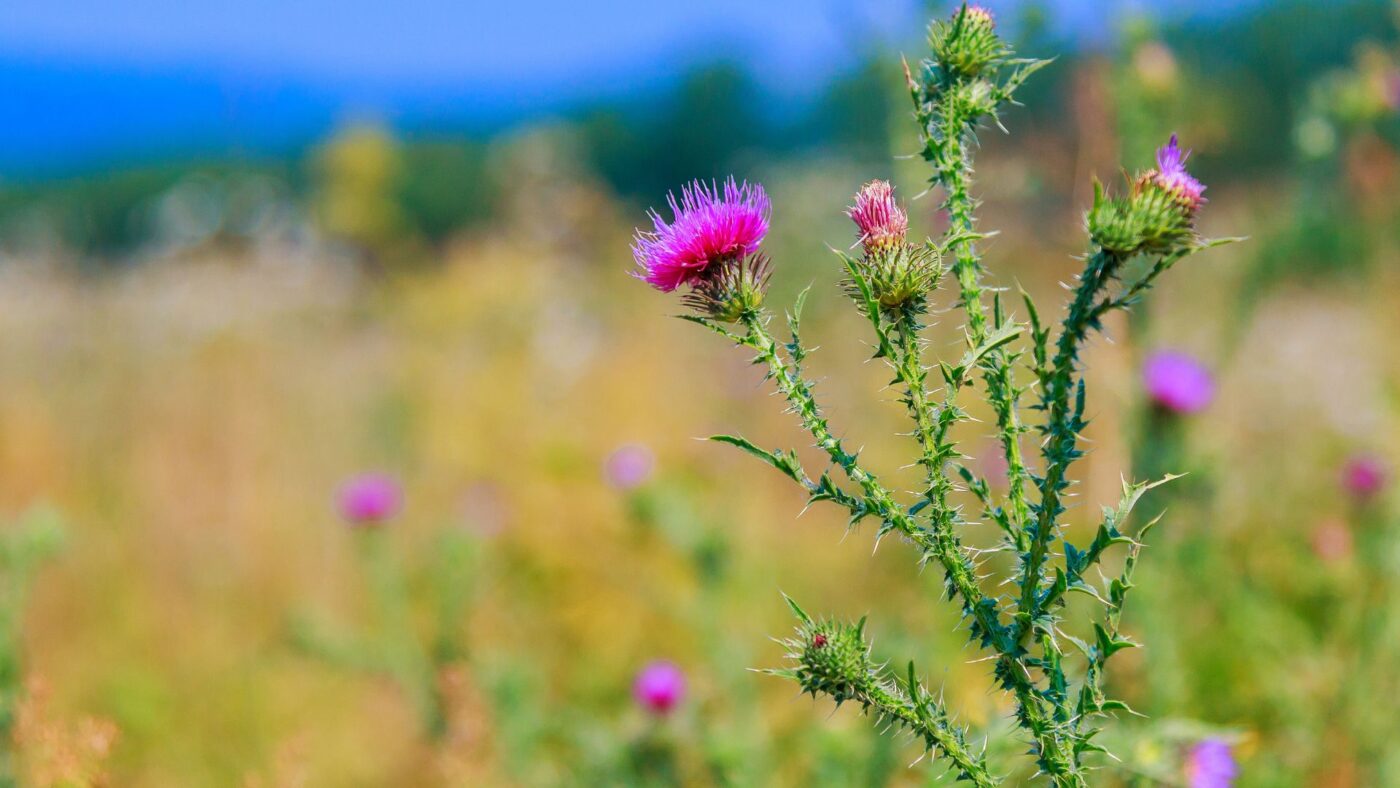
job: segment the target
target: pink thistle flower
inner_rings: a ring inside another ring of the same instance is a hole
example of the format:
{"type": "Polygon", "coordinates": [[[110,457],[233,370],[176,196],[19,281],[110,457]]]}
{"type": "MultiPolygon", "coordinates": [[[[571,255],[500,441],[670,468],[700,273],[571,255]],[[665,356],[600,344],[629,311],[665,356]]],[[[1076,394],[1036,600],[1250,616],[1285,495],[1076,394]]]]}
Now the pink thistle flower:
{"type": "Polygon", "coordinates": [[[618,448],[609,455],[604,464],[604,474],[609,483],[616,489],[624,491],[634,489],[647,481],[654,470],[655,458],[652,452],[647,446],[639,444],[628,444],[618,448]]]}
{"type": "Polygon", "coordinates": [[[638,230],[633,247],[634,258],[640,269],[634,275],[664,292],[670,292],[684,284],[693,285],[702,280],[716,263],[746,256],[756,251],[768,230],[772,204],[760,184],[738,183],[731,177],[723,185],[723,190],[716,184],[707,185],[698,180],[683,188],[680,203],[673,194],[667,198],[674,218],[669,224],[655,210],[650,213],[654,226],[652,233],[638,230]]]}
{"type": "Polygon", "coordinates": [[[1158,351],[1149,357],[1143,367],[1143,382],[1149,397],[1159,407],[1173,413],[1185,415],[1201,411],[1213,400],[1215,387],[1213,379],[1209,371],[1196,359],[1186,354],[1172,351],[1158,351]]]}
{"type": "Polygon", "coordinates": [[[402,492],[397,480],[386,474],[364,474],[350,479],[341,486],[337,501],[340,515],[353,526],[368,526],[381,524],[396,515],[402,507],[402,492]]]}
{"type": "Polygon", "coordinates": [[[867,254],[875,254],[881,251],[887,251],[904,242],[908,229],[908,216],[895,199],[891,183],[883,180],[873,180],[862,187],[855,197],[855,204],[846,213],[855,223],[860,234],[859,239],[867,254]]]}
{"type": "Polygon", "coordinates": [[[1357,500],[1367,501],[1377,496],[1385,489],[1388,479],[1388,470],[1383,460],[1377,456],[1362,454],[1351,457],[1344,465],[1341,472],[1342,487],[1357,500]]]}
{"type": "Polygon", "coordinates": [[[658,715],[665,715],[672,711],[685,696],[685,681],[683,673],[675,664],[665,661],[657,661],[648,665],[638,674],[633,687],[633,694],[636,702],[647,710],[658,715]]]}
{"type": "Polygon", "coordinates": [[[1188,754],[1186,769],[1189,788],[1230,788],[1239,771],[1228,743],[1219,739],[1206,739],[1194,745],[1188,754]]]}
{"type": "Polygon", "coordinates": [[[1205,187],[1186,170],[1185,163],[1190,155],[1190,151],[1183,152],[1179,147],[1177,135],[1173,134],[1168,144],[1157,150],[1157,167],[1152,179],[1163,189],[1174,194],[1188,206],[1193,212],[1206,201],[1203,195],[1205,187]]]}

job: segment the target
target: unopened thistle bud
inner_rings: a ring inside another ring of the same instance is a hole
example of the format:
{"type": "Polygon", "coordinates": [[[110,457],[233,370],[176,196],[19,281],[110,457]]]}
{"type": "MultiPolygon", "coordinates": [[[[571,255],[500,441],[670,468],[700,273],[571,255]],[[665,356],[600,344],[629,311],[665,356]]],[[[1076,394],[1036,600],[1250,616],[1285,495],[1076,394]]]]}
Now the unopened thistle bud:
{"type": "Polygon", "coordinates": [[[978,5],[963,5],[949,21],[936,21],[930,30],[929,43],[937,65],[951,73],[974,78],[988,66],[1005,57],[1009,50],[996,34],[994,17],[990,11],[978,5]]]}
{"type": "MultiPolygon", "coordinates": [[[[872,294],[883,308],[898,308],[921,298],[934,287],[941,272],[941,260],[934,250],[926,248],[913,249],[907,244],[908,216],[893,196],[893,188],[887,181],[875,180],[867,184],[856,194],[854,204],[846,212],[856,225],[864,255],[854,266],[869,286],[872,294]]],[[[846,289],[855,297],[860,289],[851,281],[846,289]]]]}
{"type": "Polygon", "coordinates": [[[865,704],[878,681],[877,672],[870,655],[871,648],[864,635],[864,620],[854,624],[831,621],[815,621],[802,614],[795,636],[782,642],[789,648],[787,657],[794,663],[792,667],[778,672],[797,681],[804,691],[814,696],[826,694],[839,704],[852,699],[865,704]]]}

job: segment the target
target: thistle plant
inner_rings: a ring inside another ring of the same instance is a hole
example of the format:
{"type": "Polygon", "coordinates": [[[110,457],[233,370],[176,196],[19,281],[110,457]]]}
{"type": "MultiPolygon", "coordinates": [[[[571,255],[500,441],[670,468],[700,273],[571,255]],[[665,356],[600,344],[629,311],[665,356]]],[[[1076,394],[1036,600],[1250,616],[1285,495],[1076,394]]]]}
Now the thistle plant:
{"type": "Polygon", "coordinates": [[[378,473],[357,476],[344,483],[337,495],[337,510],[351,531],[362,572],[366,580],[376,615],[374,638],[356,639],[333,632],[323,623],[304,615],[292,621],[291,640],[300,650],[333,665],[391,679],[419,714],[424,737],[437,744],[443,744],[451,731],[451,700],[445,683],[451,670],[466,663],[466,647],[458,634],[474,593],[477,546],[471,535],[457,529],[447,530],[434,542],[434,592],[436,633],[426,642],[415,629],[411,606],[409,579],[391,540],[389,525],[403,507],[403,492],[394,477],[378,473]]]}
{"type": "MultiPolygon", "coordinates": [[[[978,129],[995,124],[1023,82],[1048,61],[1018,59],[997,32],[990,12],[965,4],[929,29],[930,60],[905,69],[922,151],[950,222],[939,239],[909,238],[908,216],[889,184],[876,180],[860,190],[849,213],[858,230],[855,253],[838,252],[843,290],[870,328],[875,357],[888,365],[910,421],[923,483],[909,496],[887,484],[829,423],[805,366],[809,351],[800,333],[805,290],[786,314],[788,337],[776,337],[765,301],[772,264],[760,248],[770,220],[771,202],[757,183],[692,184],[670,201],[670,221],[653,212],[653,230],[639,233],[633,249],[639,277],[665,293],[686,287],[690,319],[752,353],[828,464],[813,470],[793,449],[764,449],[742,436],[715,436],[767,463],[806,491],[810,501],[844,509],[851,528],[872,521],[876,540],[894,533],[910,545],[918,562],[942,571],[947,597],[959,607],[972,645],[987,656],[996,685],[1013,699],[1015,720],[1040,776],[1056,786],[1084,786],[1103,718],[1127,705],[1104,694],[1104,671],[1114,654],[1137,645],[1120,628],[1142,542],[1151,522],[1131,529],[1128,516],[1152,483],[1126,483],[1120,504],[1106,509],[1090,542],[1074,543],[1062,532],[1075,462],[1082,456],[1087,394],[1080,354],[1111,312],[1128,309],[1182,258],[1211,245],[1195,232],[1205,188],[1185,168],[1187,156],[1174,137],[1158,151],[1156,167],[1138,174],[1117,197],[1098,184],[1086,216],[1088,252],[1058,326],[1047,323],[1029,295],[1022,293],[1026,319],[1015,318],[999,291],[986,286],[972,179],[978,129]],[[975,392],[989,404],[1006,470],[1005,493],[998,492],[960,453],[952,428],[970,419],[963,402],[975,392]],[[929,360],[924,332],[934,313],[961,313],[966,347],[958,358],[929,360]],[[1011,569],[1001,571],[965,541],[982,522],[994,525],[1011,569]],[[1092,621],[1069,621],[1063,616],[1071,590],[1100,603],[1092,621]],[[1104,585],[1096,580],[1113,548],[1123,549],[1120,567],[1104,585]]],[[[938,694],[925,687],[913,662],[897,674],[874,656],[865,624],[814,618],[789,599],[799,623],[788,645],[790,665],[769,672],[796,681],[805,692],[856,704],[882,723],[907,732],[962,780],[978,785],[998,785],[1002,778],[938,694]]]]}

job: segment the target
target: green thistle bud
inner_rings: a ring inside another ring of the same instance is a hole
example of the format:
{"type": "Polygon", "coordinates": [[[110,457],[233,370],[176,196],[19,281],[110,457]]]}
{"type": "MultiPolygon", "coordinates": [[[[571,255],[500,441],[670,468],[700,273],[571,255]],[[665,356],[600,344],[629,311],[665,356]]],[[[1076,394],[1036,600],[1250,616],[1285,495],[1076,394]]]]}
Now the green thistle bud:
{"type": "Polygon", "coordinates": [[[815,621],[789,599],[788,604],[798,616],[800,622],[794,637],[781,641],[789,649],[787,657],[795,663],[792,668],[772,672],[795,679],[804,691],[814,696],[821,694],[829,695],[838,705],[851,699],[868,706],[872,691],[878,688],[877,670],[870,657],[871,648],[864,635],[864,617],[856,625],[829,620],[815,621]]]}
{"type": "Polygon", "coordinates": [[[769,258],[761,253],[746,257],[734,257],[721,262],[701,280],[694,284],[692,290],[681,300],[689,307],[711,318],[724,322],[739,322],[745,315],[756,313],[762,305],[770,277],[769,258]]]}
{"type": "Polygon", "coordinates": [[[1108,197],[1101,183],[1095,181],[1094,201],[1086,217],[1089,234],[1093,242],[1104,250],[1125,256],[1133,254],[1142,248],[1144,243],[1142,231],[1136,220],[1130,201],[1108,197]]]}
{"type": "Polygon", "coordinates": [[[929,44],[937,64],[948,72],[968,77],[977,77],[984,69],[1009,55],[1009,49],[995,33],[995,21],[990,11],[975,5],[963,5],[949,21],[935,21],[929,31],[929,44]]]}
{"type": "Polygon", "coordinates": [[[1195,237],[1194,224],[1194,208],[1183,201],[1179,194],[1163,186],[1155,173],[1149,172],[1138,178],[1134,183],[1129,204],[1129,213],[1138,230],[1142,250],[1155,253],[1166,253],[1174,250],[1195,237]]]}
{"type": "MultiPolygon", "coordinates": [[[[937,284],[943,270],[941,258],[935,249],[924,247],[912,247],[906,244],[874,251],[853,262],[858,275],[868,283],[871,294],[882,308],[895,309],[921,301],[937,284]]],[[[854,280],[848,278],[844,288],[859,304],[863,298],[860,288],[854,280]]]]}

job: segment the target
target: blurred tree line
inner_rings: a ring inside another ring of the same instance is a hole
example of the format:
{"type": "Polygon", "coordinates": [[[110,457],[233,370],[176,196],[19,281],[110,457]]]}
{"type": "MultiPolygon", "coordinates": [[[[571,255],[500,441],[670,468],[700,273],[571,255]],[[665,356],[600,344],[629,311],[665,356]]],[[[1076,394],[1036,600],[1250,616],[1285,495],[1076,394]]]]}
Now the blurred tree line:
{"type": "MultiPolygon", "coordinates": [[[[305,229],[376,257],[416,255],[493,220],[511,175],[492,165],[499,146],[514,130],[492,139],[449,134],[396,136],[385,128],[366,125],[346,127],[310,150],[280,158],[168,163],[58,180],[0,185],[0,249],[12,252],[58,249],[96,267],[118,265],[164,247],[238,243],[270,235],[295,235],[305,229]]],[[[884,169],[903,151],[892,148],[908,97],[902,93],[897,56],[872,48],[801,107],[777,107],[748,69],[729,61],[698,65],[662,94],[580,109],[566,119],[585,167],[622,198],[653,204],[663,193],[692,178],[716,178],[779,160],[826,154],[884,169]]],[[[1289,1],[1264,4],[1226,19],[1186,20],[1156,28],[1156,37],[1171,49],[1183,69],[1199,76],[1183,104],[1213,113],[1212,157],[1201,174],[1211,184],[1294,173],[1292,133],[1311,86],[1321,74],[1345,64],[1361,42],[1391,47],[1397,38],[1391,4],[1382,0],[1289,1]]],[[[1105,54],[1054,33],[1042,8],[1025,2],[1010,21],[1024,52],[1058,54],[1069,63],[1027,89],[1020,126],[1032,134],[1064,134],[1063,109],[1078,65],[1105,54]]],[[[1115,47],[1133,45],[1133,28],[1126,26],[1115,47]]]]}

